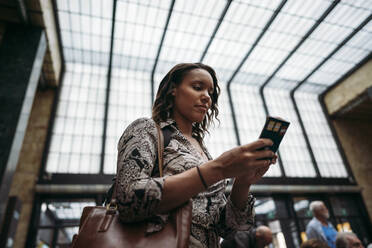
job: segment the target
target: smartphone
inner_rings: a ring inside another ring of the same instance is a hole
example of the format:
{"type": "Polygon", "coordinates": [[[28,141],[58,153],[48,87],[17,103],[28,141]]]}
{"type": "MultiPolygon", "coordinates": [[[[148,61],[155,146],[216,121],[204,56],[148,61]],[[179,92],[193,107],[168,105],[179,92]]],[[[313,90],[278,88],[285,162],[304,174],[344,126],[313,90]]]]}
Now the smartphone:
{"type": "Polygon", "coordinates": [[[257,150],[264,150],[269,149],[275,153],[276,153],[283,138],[290,124],[291,123],[281,118],[268,116],[266,119],[265,125],[264,126],[259,137],[260,138],[268,138],[272,140],[273,141],[273,145],[269,147],[265,147],[257,150]]]}

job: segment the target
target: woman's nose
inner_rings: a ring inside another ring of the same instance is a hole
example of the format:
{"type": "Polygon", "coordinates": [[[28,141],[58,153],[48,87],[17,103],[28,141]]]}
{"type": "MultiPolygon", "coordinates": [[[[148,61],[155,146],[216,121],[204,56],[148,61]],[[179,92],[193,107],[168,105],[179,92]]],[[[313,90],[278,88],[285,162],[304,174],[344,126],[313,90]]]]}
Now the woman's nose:
{"type": "Polygon", "coordinates": [[[203,91],[202,99],[203,103],[206,103],[210,101],[211,99],[211,98],[208,91],[204,92],[203,91]]]}

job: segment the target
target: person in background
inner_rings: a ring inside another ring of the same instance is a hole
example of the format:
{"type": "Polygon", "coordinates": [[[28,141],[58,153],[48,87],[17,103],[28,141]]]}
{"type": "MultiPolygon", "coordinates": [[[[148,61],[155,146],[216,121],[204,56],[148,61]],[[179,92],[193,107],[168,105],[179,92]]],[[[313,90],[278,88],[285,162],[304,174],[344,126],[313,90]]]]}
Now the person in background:
{"type": "Polygon", "coordinates": [[[338,233],[336,239],[336,248],[364,248],[363,244],[362,243],[358,237],[354,233],[350,232],[340,232],[342,233],[338,233]]]}
{"type": "Polygon", "coordinates": [[[233,238],[223,240],[221,244],[221,248],[262,248],[268,245],[272,242],[272,233],[269,227],[262,225],[258,227],[250,230],[251,231],[239,231],[235,234],[233,238]]]}
{"type": "Polygon", "coordinates": [[[325,205],[322,201],[312,201],[309,207],[313,215],[312,220],[308,224],[306,228],[306,234],[308,239],[317,239],[327,243],[331,248],[336,248],[335,243],[337,232],[336,230],[330,222],[328,222],[329,215],[329,211],[325,205]]]}
{"type": "Polygon", "coordinates": [[[306,241],[301,244],[300,248],[329,248],[328,244],[327,243],[317,239],[310,239],[306,241]]]}

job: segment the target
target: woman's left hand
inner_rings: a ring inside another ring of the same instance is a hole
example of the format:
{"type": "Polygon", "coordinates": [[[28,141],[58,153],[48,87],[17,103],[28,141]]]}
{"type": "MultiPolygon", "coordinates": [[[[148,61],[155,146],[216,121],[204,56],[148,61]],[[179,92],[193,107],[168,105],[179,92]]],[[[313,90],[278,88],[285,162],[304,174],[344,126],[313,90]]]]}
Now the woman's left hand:
{"type": "Polygon", "coordinates": [[[277,161],[278,156],[275,154],[273,158],[271,160],[269,164],[269,165],[259,168],[255,170],[251,173],[250,174],[246,174],[243,176],[239,176],[235,178],[235,184],[248,186],[248,187],[253,184],[260,180],[270,167],[270,165],[275,164],[277,161]]]}

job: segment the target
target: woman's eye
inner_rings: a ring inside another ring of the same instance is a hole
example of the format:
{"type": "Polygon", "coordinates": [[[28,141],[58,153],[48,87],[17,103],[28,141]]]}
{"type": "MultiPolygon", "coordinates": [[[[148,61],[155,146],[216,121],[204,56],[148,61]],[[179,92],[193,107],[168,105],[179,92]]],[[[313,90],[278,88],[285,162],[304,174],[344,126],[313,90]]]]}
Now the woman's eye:
{"type": "Polygon", "coordinates": [[[195,85],[192,87],[196,90],[201,90],[201,87],[197,85],[195,85]]]}

